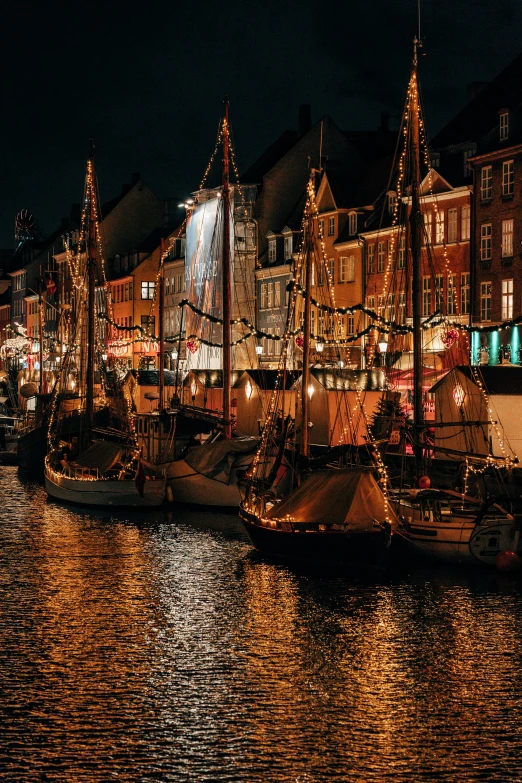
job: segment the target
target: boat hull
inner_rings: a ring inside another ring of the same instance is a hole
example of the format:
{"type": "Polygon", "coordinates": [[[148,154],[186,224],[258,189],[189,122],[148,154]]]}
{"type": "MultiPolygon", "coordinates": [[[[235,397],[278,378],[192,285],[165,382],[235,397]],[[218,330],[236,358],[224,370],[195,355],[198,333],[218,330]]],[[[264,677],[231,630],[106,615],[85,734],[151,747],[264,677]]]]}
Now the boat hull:
{"type": "Polygon", "coordinates": [[[68,503],[101,508],[106,507],[129,508],[158,507],[162,505],[165,495],[165,479],[153,479],[145,482],[142,496],[138,491],[134,480],[99,480],[87,481],[66,477],[46,469],[45,474],[45,484],[48,495],[57,500],[68,503]]]}
{"type": "Polygon", "coordinates": [[[334,564],[358,566],[377,566],[384,562],[388,554],[391,538],[389,529],[377,529],[371,532],[333,531],[303,531],[274,529],[260,523],[255,515],[241,509],[240,517],[253,544],[259,551],[279,558],[321,564],[334,564]]]}

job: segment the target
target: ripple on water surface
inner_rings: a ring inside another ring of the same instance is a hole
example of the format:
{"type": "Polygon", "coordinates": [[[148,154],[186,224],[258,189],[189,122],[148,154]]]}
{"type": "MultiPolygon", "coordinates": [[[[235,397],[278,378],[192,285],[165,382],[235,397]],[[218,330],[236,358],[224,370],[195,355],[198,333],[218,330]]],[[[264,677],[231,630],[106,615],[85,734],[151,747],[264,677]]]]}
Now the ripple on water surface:
{"type": "Polygon", "coordinates": [[[402,573],[379,572],[360,578],[295,569],[267,562],[255,554],[235,517],[186,511],[135,513],[86,512],[48,502],[41,486],[21,483],[14,469],[0,468],[0,769],[2,781],[210,781],[319,783],[325,781],[377,782],[522,780],[521,657],[522,606],[520,578],[487,572],[415,569],[402,573]]]}

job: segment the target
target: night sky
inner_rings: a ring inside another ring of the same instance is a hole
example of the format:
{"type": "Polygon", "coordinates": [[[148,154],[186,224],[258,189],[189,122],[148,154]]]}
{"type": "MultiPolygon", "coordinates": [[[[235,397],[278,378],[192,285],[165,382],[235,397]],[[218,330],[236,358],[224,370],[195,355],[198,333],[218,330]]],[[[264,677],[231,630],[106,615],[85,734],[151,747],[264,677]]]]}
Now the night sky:
{"type": "MultiPolygon", "coordinates": [[[[229,93],[239,168],[245,170],[283,130],[296,127],[299,103],[311,103],[314,122],[327,113],[344,129],[376,128],[382,111],[397,112],[402,105],[410,67],[412,40],[417,28],[417,0],[378,0],[275,2],[210,1],[186,3],[149,0],[138,6],[106,0],[102,3],[5,0],[2,11],[2,143],[0,206],[0,247],[13,247],[14,215],[22,208],[30,209],[45,233],[53,230],[74,201],[80,201],[89,136],[95,136],[98,178],[103,201],[115,196],[133,172],[139,171],[158,196],[180,198],[197,188],[213,147],[224,93],[229,93]]],[[[468,82],[490,80],[522,50],[522,3],[516,0],[422,0],[422,35],[424,43],[421,78],[429,135],[433,135],[463,104],[468,82]]]]}

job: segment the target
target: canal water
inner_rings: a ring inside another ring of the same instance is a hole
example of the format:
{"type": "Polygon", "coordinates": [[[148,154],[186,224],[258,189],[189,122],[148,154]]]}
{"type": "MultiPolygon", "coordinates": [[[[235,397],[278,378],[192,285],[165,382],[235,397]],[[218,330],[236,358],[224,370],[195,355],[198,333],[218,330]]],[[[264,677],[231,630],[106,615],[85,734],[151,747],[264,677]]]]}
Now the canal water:
{"type": "Polygon", "coordinates": [[[0,468],[0,781],[10,781],[86,781],[286,783],[464,781],[522,781],[522,576],[483,571],[416,567],[358,575],[313,571],[270,562],[255,554],[236,517],[190,511],[137,513],[89,512],[48,502],[42,486],[20,481],[15,468],[0,468]]]}

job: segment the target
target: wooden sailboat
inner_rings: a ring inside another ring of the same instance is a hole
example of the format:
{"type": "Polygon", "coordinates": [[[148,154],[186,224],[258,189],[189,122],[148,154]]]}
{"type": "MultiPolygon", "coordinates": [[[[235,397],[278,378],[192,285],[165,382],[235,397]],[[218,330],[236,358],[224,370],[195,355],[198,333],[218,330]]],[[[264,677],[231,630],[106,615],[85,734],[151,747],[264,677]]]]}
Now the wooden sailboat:
{"type": "Polygon", "coordinates": [[[405,158],[411,160],[411,209],[409,218],[411,262],[413,343],[413,422],[411,426],[416,480],[416,486],[395,491],[391,499],[402,525],[402,531],[413,552],[444,562],[476,563],[493,564],[498,554],[507,550],[517,550],[519,533],[512,516],[497,504],[468,496],[465,490],[461,493],[446,489],[432,488],[427,465],[428,443],[426,439],[428,424],[425,420],[423,393],[422,267],[421,252],[424,228],[420,196],[421,175],[420,128],[420,109],[418,75],[418,49],[421,43],[415,38],[413,64],[406,111],[405,158]]]}
{"type": "Polygon", "coordinates": [[[229,171],[230,161],[230,132],[228,99],[225,98],[222,128],[222,185],[218,194],[222,221],[221,288],[223,330],[222,345],[223,407],[221,429],[207,442],[190,448],[185,456],[166,464],[167,490],[167,499],[172,502],[211,507],[221,507],[237,509],[241,498],[238,482],[252,461],[259,439],[251,437],[232,438],[231,406],[232,366],[231,343],[231,241],[230,236],[231,192],[229,171]]]}
{"type": "Polygon", "coordinates": [[[76,321],[74,345],[70,345],[64,357],[59,381],[56,385],[53,396],[48,434],[49,448],[45,463],[45,484],[48,495],[58,500],[99,507],[145,507],[158,506],[164,501],[165,479],[156,474],[147,474],[141,461],[139,449],[130,419],[125,430],[113,426],[109,414],[103,428],[96,416],[97,409],[103,408],[110,414],[105,401],[102,384],[95,385],[97,357],[95,287],[100,243],[93,149],[92,142],[87,167],[80,236],[72,272],[76,301],[75,311],[76,321]],[[75,417],[79,423],[78,436],[71,443],[63,436],[67,431],[67,421],[75,417]]]}
{"type": "Polygon", "coordinates": [[[312,171],[308,187],[308,197],[303,230],[303,246],[295,276],[304,290],[301,397],[301,408],[298,438],[292,438],[290,417],[284,418],[284,389],[290,327],[295,317],[294,305],[290,304],[280,369],[281,382],[271,401],[269,419],[263,432],[261,444],[250,471],[245,497],[240,507],[240,516],[253,543],[261,551],[281,557],[315,562],[366,565],[382,562],[390,546],[392,527],[396,522],[395,515],[375,477],[373,468],[350,464],[344,453],[331,448],[321,459],[322,469],[315,469],[310,447],[310,386],[312,253],[316,244],[312,203],[315,172],[312,171]],[[278,455],[271,465],[267,457],[276,450],[278,455]]]}

